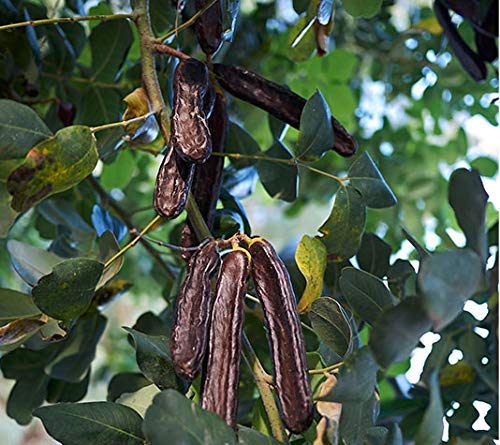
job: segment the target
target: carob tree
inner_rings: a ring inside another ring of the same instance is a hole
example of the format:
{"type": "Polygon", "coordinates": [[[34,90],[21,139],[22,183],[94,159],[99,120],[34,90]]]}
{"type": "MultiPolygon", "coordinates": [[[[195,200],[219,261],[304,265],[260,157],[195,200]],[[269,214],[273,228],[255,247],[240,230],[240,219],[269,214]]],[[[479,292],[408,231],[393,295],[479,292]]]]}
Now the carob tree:
{"type": "Polygon", "coordinates": [[[452,172],[447,185],[437,167],[442,155],[451,166],[461,133],[438,155],[430,153],[437,178],[418,176],[421,146],[439,147],[427,139],[438,118],[450,118],[473,100],[487,110],[484,86],[473,81],[496,80],[488,64],[497,64],[498,3],[436,0],[404,34],[396,32],[390,20],[391,2],[294,2],[295,24],[266,4],[241,14],[239,2],[134,0],[125,12],[114,13],[102,2],[83,15],[84,3],[66,2],[55,12],[34,3],[0,0],[0,235],[7,241],[0,255],[0,369],[6,379],[16,380],[6,403],[7,414],[23,426],[38,416],[49,435],[64,444],[254,444],[261,443],[326,444],[441,444],[445,417],[448,437],[456,443],[490,443],[497,434],[497,345],[498,221],[493,226],[481,175],[493,176],[497,170],[485,156],[452,172]],[[335,199],[330,213],[313,236],[305,235],[280,257],[269,234],[254,234],[241,200],[254,192],[257,176],[269,197],[287,202],[289,215],[307,213],[309,202],[335,199]],[[414,96],[412,114],[425,117],[425,126],[417,119],[384,132],[366,123],[371,103],[360,79],[389,79],[399,95],[418,84],[434,92],[431,72],[445,83],[438,98],[448,106],[423,110],[414,96]],[[109,363],[92,365],[116,298],[135,289],[142,300],[162,291],[165,299],[161,313],[145,312],[121,337],[128,349],[107,347],[109,363]],[[410,385],[405,376],[413,352],[431,331],[437,339],[416,384],[410,385]],[[420,244],[423,211],[440,224],[439,242],[431,249],[420,244]],[[91,381],[108,380],[107,402],[82,402],[91,381]],[[476,401],[488,403],[487,430],[473,430],[476,401]],[[489,304],[483,319],[463,310],[465,301],[489,304]],[[462,229],[464,247],[457,247],[445,228],[462,229]],[[360,129],[355,128],[354,90],[369,104],[359,103],[360,129]],[[456,59],[473,80],[466,80],[463,71],[446,72],[448,62],[456,59]],[[414,249],[413,257],[397,258],[403,239],[414,249]],[[437,54],[442,32],[454,54],[437,54]],[[454,350],[461,350],[462,359],[452,362],[454,350]],[[429,46],[423,61],[418,45],[429,46]],[[401,221],[417,233],[398,229],[401,221]],[[450,208],[444,211],[446,192],[450,208]]]}

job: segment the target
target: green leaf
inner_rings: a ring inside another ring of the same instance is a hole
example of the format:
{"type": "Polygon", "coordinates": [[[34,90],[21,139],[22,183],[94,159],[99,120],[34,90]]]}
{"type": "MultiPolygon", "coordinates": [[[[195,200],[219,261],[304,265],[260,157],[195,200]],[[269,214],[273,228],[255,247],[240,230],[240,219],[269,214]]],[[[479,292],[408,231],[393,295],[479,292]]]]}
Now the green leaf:
{"type": "Polygon", "coordinates": [[[15,270],[25,282],[31,286],[36,285],[40,278],[50,273],[55,265],[64,261],[64,259],[50,252],[15,240],[9,240],[7,243],[7,249],[10,254],[12,263],[15,270]]]}
{"type": "Polygon", "coordinates": [[[0,351],[5,352],[15,349],[25,342],[36,333],[37,333],[46,322],[39,319],[21,319],[19,320],[14,320],[0,328],[0,351]]]}
{"type": "Polygon", "coordinates": [[[450,178],[448,192],[448,200],[455,213],[458,224],[465,234],[467,241],[466,247],[470,248],[477,252],[484,262],[488,256],[485,213],[488,196],[483,186],[479,173],[475,170],[471,171],[464,169],[458,169],[453,172],[450,178]]]}
{"type": "Polygon", "coordinates": [[[286,56],[294,62],[304,62],[311,58],[316,48],[316,43],[315,34],[313,29],[313,25],[315,21],[315,17],[311,17],[309,14],[302,17],[293,25],[288,34],[288,40],[286,44],[286,56]]]}
{"type": "Polygon", "coordinates": [[[320,239],[327,249],[328,255],[328,259],[340,262],[350,258],[358,251],[365,226],[366,218],[366,209],[361,194],[349,185],[346,187],[341,187],[337,193],[332,211],[328,218],[318,230],[324,235],[320,239]]]}
{"type": "MultiPolygon", "coordinates": [[[[298,167],[295,165],[291,165],[263,160],[259,160],[256,165],[259,177],[265,189],[272,198],[280,199],[288,202],[292,202],[297,198],[298,180],[298,167]]],[[[263,154],[268,157],[286,160],[292,159],[292,155],[284,145],[279,141],[275,141],[271,148],[263,154]]]]}
{"type": "Polygon", "coordinates": [[[100,177],[101,184],[105,189],[110,190],[114,188],[120,189],[124,189],[132,179],[137,162],[132,150],[125,151],[121,151],[111,165],[104,165],[103,171],[100,177]]]}
{"type": "Polygon", "coordinates": [[[107,318],[98,313],[93,313],[92,315],[80,318],[72,328],[65,340],[62,343],[62,347],[58,352],[57,356],[50,364],[45,367],[45,372],[54,378],[66,381],[72,383],[78,383],[85,379],[95,355],[97,345],[105,329],[107,322],[107,318]]]}
{"type": "Polygon", "coordinates": [[[0,99],[0,161],[19,158],[23,158],[33,146],[53,135],[50,130],[34,110],[27,106],[7,99],[0,99]]]}
{"type": "Polygon", "coordinates": [[[282,443],[273,438],[263,434],[253,429],[243,426],[239,425],[237,430],[238,440],[238,445],[278,445],[282,443]]]}
{"type": "Polygon", "coordinates": [[[80,382],[74,383],[70,383],[63,380],[55,379],[50,379],[48,386],[46,399],[49,403],[70,402],[76,402],[82,399],[86,394],[88,389],[90,378],[90,369],[84,379],[80,382]]]}
{"type": "Polygon", "coordinates": [[[350,324],[344,311],[338,302],[332,298],[328,297],[322,297],[313,302],[309,315],[313,328],[317,334],[330,349],[341,357],[343,357],[351,350],[352,336],[352,332],[350,324]]]}
{"type": "Polygon", "coordinates": [[[385,276],[389,268],[389,261],[392,250],[390,245],[373,233],[365,233],[362,238],[360,247],[356,257],[360,268],[380,278],[385,276]]]}
{"type": "Polygon", "coordinates": [[[103,269],[103,264],[94,260],[83,258],[73,258],[65,261],[54,266],[51,273],[42,277],[33,289],[32,293],[35,304],[45,313],[54,318],[61,320],[69,320],[77,317],[85,312],[89,307],[95,292],[96,286],[101,276],[103,269]]]}
{"type": "Polygon", "coordinates": [[[306,286],[298,305],[299,313],[305,313],[309,310],[313,302],[321,296],[323,288],[323,279],[326,266],[326,258],[327,254],[326,249],[319,239],[304,235],[301,240],[295,252],[295,260],[299,269],[306,281],[306,286]]]}
{"type": "Polygon", "coordinates": [[[350,185],[356,189],[362,196],[364,202],[368,207],[375,208],[381,208],[390,207],[396,205],[397,200],[392,191],[386,183],[379,170],[368,153],[364,151],[351,166],[348,172],[350,185]]]}
{"type": "Polygon", "coordinates": [[[160,36],[166,33],[166,31],[173,27],[176,22],[176,9],[173,3],[166,4],[161,0],[151,0],[149,5],[150,11],[151,23],[153,31],[156,36],[160,36]]]}
{"type": "MultiPolygon", "coordinates": [[[[121,249],[112,231],[106,230],[98,240],[99,248],[99,261],[105,264],[110,259],[121,249]]],[[[99,281],[96,286],[97,289],[101,288],[114,278],[122,268],[124,261],[123,255],[112,262],[104,268],[99,281]]]]}
{"type": "Polygon", "coordinates": [[[339,428],[342,440],[341,443],[350,444],[363,444],[368,429],[374,425],[376,416],[378,411],[378,403],[374,394],[371,398],[363,402],[346,402],[342,404],[342,409],[339,428]]]}
{"type": "Polygon", "coordinates": [[[422,295],[424,307],[435,328],[439,330],[448,324],[461,312],[464,302],[474,294],[483,276],[483,267],[480,259],[476,253],[469,249],[462,249],[439,252],[423,260],[421,264],[417,279],[420,295],[422,295]]]}
{"type": "MultiPolygon", "coordinates": [[[[230,121],[229,126],[227,145],[227,149],[226,152],[229,153],[247,155],[253,155],[261,153],[260,147],[253,137],[242,127],[234,122],[230,121]]],[[[251,166],[257,162],[255,159],[250,159],[234,157],[230,158],[232,164],[238,169],[251,166]]]]}
{"type": "MultiPolygon", "coordinates": [[[[94,85],[91,85],[82,92],[82,100],[81,105],[77,110],[75,122],[86,125],[95,126],[113,122],[120,120],[120,115],[122,99],[118,91],[114,89],[106,88],[94,85]]],[[[103,141],[99,146],[99,154],[103,157],[107,153],[109,142],[114,148],[120,139],[118,135],[123,135],[123,130],[112,129],[103,137],[103,141]]]]}
{"type": "Polygon", "coordinates": [[[386,309],[378,319],[377,322],[370,332],[369,345],[377,361],[382,367],[386,368],[393,363],[398,362],[406,358],[416,346],[420,337],[431,328],[431,322],[427,317],[421,299],[417,297],[407,297],[396,306],[386,309]]]}
{"type": "Polygon", "coordinates": [[[479,171],[482,176],[489,177],[491,178],[495,176],[498,171],[498,163],[494,159],[487,157],[479,157],[470,162],[471,168],[479,171]]]}
{"type": "Polygon", "coordinates": [[[131,334],[134,340],[134,346],[136,350],[136,360],[142,373],[151,381],[157,385],[160,389],[173,388],[180,388],[181,384],[176,376],[169,354],[169,340],[167,336],[161,335],[156,336],[145,334],[130,328],[123,328],[131,334]]]}
{"type": "Polygon", "coordinates": [[[382,4],[382,0],[343,0],[342,4],[348,13],[355,17],[362,17],[369,18],[375,15],[379,10],[382,4]]]}
{"type": "Polygon", "coordinates": [[[415,445],[435,445],[441,443],[443,432],[443,420],[442,422],[444,408],[442,404],[437,371],[434,371],[431,375],[429,379],[430,399],[429,404],[425,412],[422,420],[419,426],[418,431],[415,437],[415,445]]]}
{"type": "Polygon", "coordinates": [[[129,22],[126,20],[116,20],[114,21],[102,22],[93,29],[89,38],[92,55],[92,72],[93,78],[103,82],[114,82],[120,69],[124,62],[133,40],[133,36],[129,22]],[[106,48],[105,52],[102,48],[106,48]]]}
{"type": "Polygon", "coordinates": [[[398,424],[395,423],[391,428],[387,434],[384,444],[385,445],[403,445],[403,438],[401,430],[398,424]]]}
{"type": "Polygon", "coordinates": [[[144,439],[141,429],[142,419],[135,411],[128,407],[110,402],[91,402],[87,403],[62,403],[57,405],[42,407],[35,410],[33,415],[41,419],[48,433],[54,438],[64,444],[79,445],[97,444],[102,445],[144,445],[144,439]]]}
{"type": "Polygon", "coordinates": [[[0,239],[7,237],[11,228],[14,224],[19,212],[18,212],[11,208],[12,196],[8,193],[5,182],[0,181],[0,215],[3,215],[0,219],[0,239]]]}
{"type": "Polygon", "coordinates": [[[322,157],[324,153],[332,148],[334,144],[334,136],[332,127],[330,110],[324,98],[320,92],[316,90],[316,93],[309,98],[304,107],[301,114],[298,140],[294,151],[296,158],[305,161],[314,161],[322,157]]]}
{"type": "Polygon", "coordinates": [[[156,396],[152,404],[148,409],[144,420],[143,429],[146,439],[150,445],[164,445],[166,437],[172,444],[195,445],[232,445],[237,443],[233,430],[216,414],[209,411],[204,410],[181,394],[173,390],[165,390],[156,396]]]}
{"type": "Polygon", "coordinates": [[[46,396],[49,377],[42,372],[33,375],[28,379],[21,379],[16,382],[9,395],[6,408],[7,415],[15,420],[19,425],[28,425],[32,419],[32,414],[33,410],[42,404],[46,396]]]}
{"type": "Polygon", "coordinates": [[[35,317],[40,314],[40,310],[35,306],[30,295],[25,294],[11,289],[0,288],[0,325],[18,319],[35,317]]]}
{"type": "Polygon", "coordinates": [[[107,400],[110,401],[116,401],[122,394],[127,393],[133,393],[146,386],[148,386],[152,383],[147,379],[140,373],[125,372],[114,375],[109,383],[108,387],[107,400]]]}
{"type": "Polygon", "coordinates": [[[377,379],[377,375],[378,367],[370,350],[366,345],[350,355],[341,368],[337,378],[337,383],[329,393],[320,399],[324,401],[337,402],[362,402],[367,400],[373,396],[377,379]]]}
{"type": "Polygon", "coordinates": [[[425,247],[421,245],[405,227],[402,227],[402,232],[405,237],[416,250],[418,253],[419,259],[422,260],[430,255],[430,254],[425,247]]]}
{"type": "Polygon", "coordinates": [[[61,129],[53,136],[41,142],[29,151],[23,163],[10,174],[7,183],[8,192],[13,195],[12,208],[17,211],[25,211],[41,200],[51,195],[68,189],[79,183],[92,172],[98,160],[98,156],[94,138],[89,128],[82,126],[72,126],[61,129]]]}
{"type": "Polygon", "coordinates": [[[379,278],[361,270],[350,267],[346,267],[342,271],[339,283],[344,296],[350,306],[361,319],[373,325],[386,308],[393,305],[393,298],[390,292],[379,278]]]}
{"type": "Polygon", "coordinates": [[[142,417],[144,417],[146,412],[147,408],[151,405],[154,398],[160,391],[156,385],[152,384],[139,389],[132,393],[124,393],[120,395],[116,402],[129,407],[135,410],[142,417]]]}
{"type": "Polygon", "coordinates": [[[392,293],[400,299],[401,299],[407,295],[413,295],[416,293],[412,287],[416,280],[416,274],[414,269],[410,262],[406,260],[397,259],[390,267],[387,276],[389,287],[392,293]]]}

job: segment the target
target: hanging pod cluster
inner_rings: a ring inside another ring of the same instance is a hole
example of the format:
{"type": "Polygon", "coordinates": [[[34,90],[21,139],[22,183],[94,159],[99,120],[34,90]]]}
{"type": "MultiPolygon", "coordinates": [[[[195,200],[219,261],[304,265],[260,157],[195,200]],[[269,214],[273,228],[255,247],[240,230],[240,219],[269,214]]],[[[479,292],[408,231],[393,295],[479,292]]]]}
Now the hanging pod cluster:
{"type": "Polygon", "coordinates": [[[295,298],[287,270],[271,244],[262,238],[239,240],[239,245],[233,244],[233,249],[224,256],[221,264],[217,242],[211,241],[193,254],[189,262],[187,274],[178,296],[170,344],[172,360],[177,373],[190,382],[202,371],[201,405],[222,417],[233,428],[236,422],[240,368],[240,358],[245,309],[244,300],[247,288],[247,282],[251,273],[259,301],[261,301],[272,359],[274,383],[283,421],[290,431],[300,433],[310,426],[313,416],[313,401],[307,367],[305,345],[295,298]],[[209,281],[217,276],[217,283],[214,294],[209,281]]]}

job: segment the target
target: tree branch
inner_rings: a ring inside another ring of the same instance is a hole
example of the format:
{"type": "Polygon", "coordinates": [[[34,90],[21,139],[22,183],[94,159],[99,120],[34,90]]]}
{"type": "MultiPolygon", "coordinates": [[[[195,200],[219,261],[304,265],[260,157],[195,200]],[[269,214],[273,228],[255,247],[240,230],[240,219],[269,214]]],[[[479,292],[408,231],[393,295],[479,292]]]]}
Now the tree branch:
{"type": "Polygon", "coordinates": [[[133,18],[133,14],[113,14],[111,15],[102,15],[86,16],[68,17],[34,20],[9,24],[0,26],[0,31],[30,26],[36,26],[53,24],[60,23],[74,23],[82,21],[90,21],[94,20],[103,21],[108,21],[112,20],[133,18]]]}

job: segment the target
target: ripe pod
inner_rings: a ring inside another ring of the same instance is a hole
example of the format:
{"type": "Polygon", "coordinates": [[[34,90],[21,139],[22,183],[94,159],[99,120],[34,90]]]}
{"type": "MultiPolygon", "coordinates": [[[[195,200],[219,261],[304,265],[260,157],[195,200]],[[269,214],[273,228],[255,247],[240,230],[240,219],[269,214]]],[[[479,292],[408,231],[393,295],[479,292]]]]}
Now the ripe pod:
{"type": "Polygon", "coordinates": [[[194,254],[189,262],[187,274],[178,296],[171,336],[170,345],[171,358],[177,373],[183,378],[190,381],[196,377],[201,367],[207,343],[209,321],[213,300],[213,293],[210,280],[218,271],[220,264],[220,259],[216,243],[211,241],[194,254]]]}
{"type": "Polygon", "coordinates": [[[228,425],[234,428],[236,420],[238,401],[238,388],[240,371],[241,338],[242,336],[245,310],[244,301],[250,269],[250,254],[242,248],[229,253],[224,257],[219,278],[217,283],[216,294],[211,320],[207,362],[204,376],[201,403],[202,408],[210,410],[216,413],[225,420],[228,425]]]}
{"type": "Polygon", "coordinates": [[[172,219],[178,216],[185,207],[192,182],[194,174],[194,165],[183,161],[174,150],[170,148],[163,160],[157,175],[155,186],[153,201],[154,206],[157,212],[167,219],[172,219]]]}
{"type": "MultiPolygon", "coordinates": [[[[211,56],[217,52],[221,45],[223,40],[222,17],[222,11],[220,2],[216,2],[197,19],[195,23],[195,30],[198,41],[204,53],[211,57],[211,56]]],[[[195,0],[196,11],[199,11],[205,7],[209,2],[209,0],[195,0]]]]}
{"type": "MultiPolygon", "coordinates": [[[[224,159],[219,156],[211,156],[205,163],[196,166],[192,189],[193,196],[206,223],[208,228],[212,229],[214,221],[216,204],[220,193],[224,159]]],[[[215,150],[219,152],[224,152],[226,144],[228,128],[228,120],[226,103],[224,98],[221,94],[216,94],[215,101],[211,115],[208,122],[210,132],[212,136],[212,143],[215,150]]],[[[197,244],[196,237],[188,219],[182,230],[182,241],[181,243],[183,247],[190,247],[197,244]]],[[[190,257],[190,252],[185,252],[183,255],[186,260],[190,257]]]]}
{"type": "Polygon", "coordinates": [[[289,276],[285,266],[270,243],[264,239],[258,238],[250,242],[249,249],[252,259],[252,275],[256,291],[262,305],[269,344],[273,362],[273,372],[277,395],[281,409],[283,421],[289,430],[296,433],[300,433],[309,427],[313,418],[313,408],[312,395],[307,366],[305,345],[295,298],[289,276]]]}
{"type": "Polygon", "coordinates": [[[209,85],[208,71],[206,65],[194,59],[180,61],[175,70],[173,83],[174,89],[173,107],[171,118],[171,144],[180,156],[186,161],[199,163],[203,162],[209,157],[212,150],[211,138],[205,115],[206,104],[205,102],[209,85]]]}
{"type": "MultiPolygon", "coordinates": [[[[299,129],[301,113],[306,103],[305,99],[286,88],[264,78],[256,73],[241,67],[219,64],[213,64],[214,72],[222,87],[236,97],[246,101],[266,111],[272,115],[295,128],[299,129]]],[[[335,136],[334,151],[345,157],[353,155],[357,149],[357,142],[338,121],[332,116],[332,128],[335,136]]]]}

